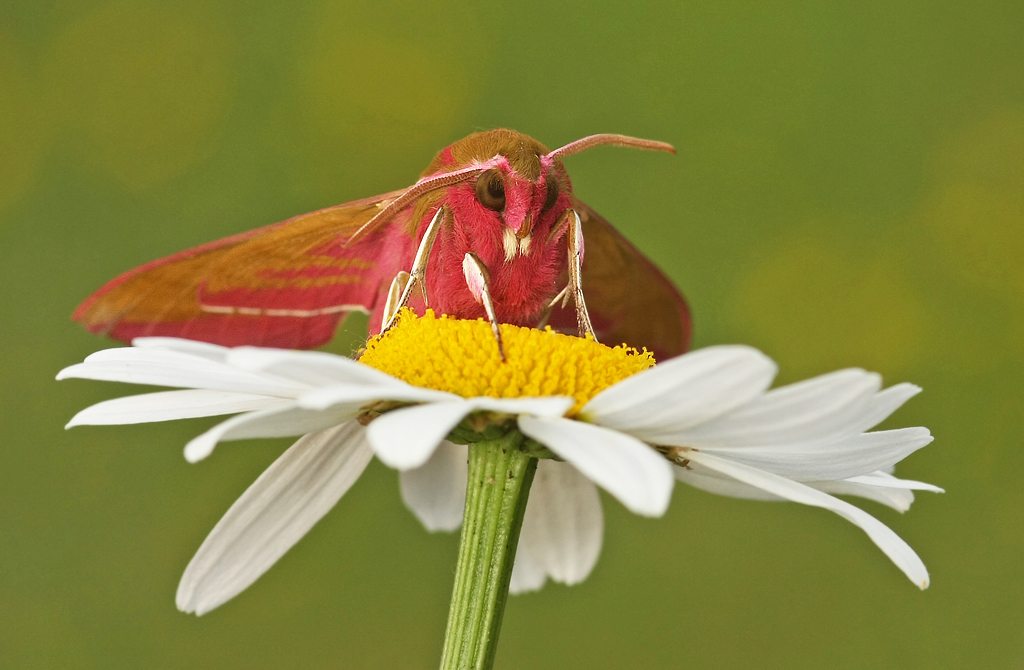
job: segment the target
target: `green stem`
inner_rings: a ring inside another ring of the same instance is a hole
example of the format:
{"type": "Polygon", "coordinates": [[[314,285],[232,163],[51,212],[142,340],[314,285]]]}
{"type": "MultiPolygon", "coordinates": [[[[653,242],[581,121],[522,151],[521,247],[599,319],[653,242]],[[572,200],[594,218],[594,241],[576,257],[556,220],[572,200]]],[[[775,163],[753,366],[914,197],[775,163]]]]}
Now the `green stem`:
{"type": "Polygon", "coordinates": [[[525,438],[514,429],[502,437],[469,445],[469,475],[464,516],[453,591],[441,663],[441,670],[469,669],[488,670],[492,667],[527,497],[538,461],[520,449],[525,438]]]}

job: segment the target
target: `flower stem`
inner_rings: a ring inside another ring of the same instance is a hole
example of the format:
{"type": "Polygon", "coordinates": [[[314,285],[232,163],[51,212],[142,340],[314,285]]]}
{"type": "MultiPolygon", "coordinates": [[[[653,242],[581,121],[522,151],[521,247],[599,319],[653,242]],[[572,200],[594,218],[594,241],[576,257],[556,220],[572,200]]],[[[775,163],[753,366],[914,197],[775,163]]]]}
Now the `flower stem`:
{"type": "Polygon", "coordinates": [[[537,460],[520,449],[525,438],[514,428],[499,438],[469,444],[469,477],[455,579],[441,662],[441,670],[467,669],[486,670],[492,667],[527,497],[536,470],[537,460]]]}

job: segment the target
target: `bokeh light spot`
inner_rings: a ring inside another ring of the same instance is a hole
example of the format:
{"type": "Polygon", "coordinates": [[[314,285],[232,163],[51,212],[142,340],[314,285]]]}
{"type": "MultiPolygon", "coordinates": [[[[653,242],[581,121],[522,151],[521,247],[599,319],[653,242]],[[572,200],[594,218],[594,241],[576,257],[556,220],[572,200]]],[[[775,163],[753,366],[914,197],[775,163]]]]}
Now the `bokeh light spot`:
{"type": "Polygon", "coordinates": [[[1017,308],[1024,307],[1024,109],[1000,112],[959,135],[940,152],[936,167],[936,188],[922,209],[920,222],[937,239],[950,267],[958,271],[965,282],[975,288],[1013,296],[1017,308]]]}

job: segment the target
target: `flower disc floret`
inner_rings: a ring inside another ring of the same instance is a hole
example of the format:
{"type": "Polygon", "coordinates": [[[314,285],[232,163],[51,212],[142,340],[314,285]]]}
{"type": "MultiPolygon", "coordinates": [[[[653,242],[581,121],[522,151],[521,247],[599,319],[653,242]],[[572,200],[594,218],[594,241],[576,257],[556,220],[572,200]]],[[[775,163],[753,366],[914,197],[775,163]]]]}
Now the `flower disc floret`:
{"type": "Polygon", "coordinates": [[[604,389],[655,364],[653,354],[624,346],[609,347],[594,340],[564,335],[549,329],[541,330],[505,324],[500,326],[506,360],[502,362],[491,325],[482,320],[462,320],[444,316],[438,317],[429,309],[422,318],[405,308],[396,322],[384,335],[370,339],[359,361],[415,386],[450,392],[467,398],[483,396],[503,398],[562,395],[574,397],[576,403],[569,413],[574,415],[587,402],[604,389]]]}

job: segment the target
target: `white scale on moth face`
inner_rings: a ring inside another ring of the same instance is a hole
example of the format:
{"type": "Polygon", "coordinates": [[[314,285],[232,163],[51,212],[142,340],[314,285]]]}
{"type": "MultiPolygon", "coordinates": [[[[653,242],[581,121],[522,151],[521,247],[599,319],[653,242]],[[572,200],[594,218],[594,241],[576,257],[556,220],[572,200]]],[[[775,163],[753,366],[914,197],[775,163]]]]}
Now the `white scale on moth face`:
{"type": "Polygon", "coordinates": [[[503,232],[502,241],[505,261],[510,262],[514,260],[517,255],[528,256],[532,239],[532,234],[527,234],[521,238],[509,227],[504,227],[503,232]]]}

